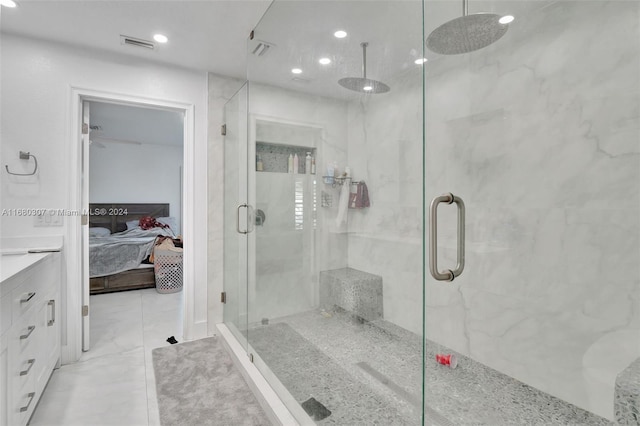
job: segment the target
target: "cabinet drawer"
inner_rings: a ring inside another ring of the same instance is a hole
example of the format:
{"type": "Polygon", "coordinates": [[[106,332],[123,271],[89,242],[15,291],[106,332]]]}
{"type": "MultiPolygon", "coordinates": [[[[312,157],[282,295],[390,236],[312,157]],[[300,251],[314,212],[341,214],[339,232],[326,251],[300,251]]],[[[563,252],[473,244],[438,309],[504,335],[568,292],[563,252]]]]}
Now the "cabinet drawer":
{"type": "Polygon", "coordinates": [[[30,344],[20,353],[15,355],[11,366],[12,382],[12,387],[14,390],[14,394],[24,387],[29,382],[35,380],[34,378],[38,374],[44,359],[37,359],[38,357],[42,358],[42,354],[38,352],[40,347],[36,344],[30,344]]]}
{"type": "Polygon", "coordinates": [[[32,413],[38,401],[39,396],[36,392],[34,378],[31,378],[21,389],[13,393],[14,397],[13,398],[12,410],[9,414],[10,424],[18,426],[25,425],[32,413]]]}
{"type": "Polygon", "coordinates": [[[12,313],[12,322],[15,323],[19,321],[20,317],[30,310],[29,309],[36,305],[38,301],[43,299],[45,291],[59,281],[59,267],[56,266],[58,262],[54,262],[55,256],[49,256],[31,270],[26,273],[24,279],[20,285],[12,290],[12,305],[11,309],[12,313]]]}
{"type": "Polygon", "coordinates": [[[22,319],[19,323],[14,325],[11,333],[9,343],[11,350],[12,359],[17,360],[28,351],[31,346],[36,347],[40,329],[37,313],[34,309],[29,315],[22,319]]]}

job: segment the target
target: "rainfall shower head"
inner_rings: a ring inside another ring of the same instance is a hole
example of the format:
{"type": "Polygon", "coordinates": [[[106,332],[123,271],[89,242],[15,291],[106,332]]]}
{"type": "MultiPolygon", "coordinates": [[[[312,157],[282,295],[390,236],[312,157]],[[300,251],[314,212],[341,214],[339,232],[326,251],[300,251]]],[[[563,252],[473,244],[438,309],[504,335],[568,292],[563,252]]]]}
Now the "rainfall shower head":
{"type": "Polygon", "coordinates": [[[508,25],[499,22],[501,16],[495,14],[485,13],[468,14],[467,4],[467,0],[463,0],[463,16],[447,22],[435,29],[428,37],[426,41],[427,47],[433,52],[446,55],[451,55],[467,53],[483,48],[499,40],[508,31],[508,25]]]}
{"type": "Polygon", "coordinates": [[[365,93],[376,94],[390,92],[390,87],[381,82],[367,78],[366,73],[366,48],[369,44],[366,42],[362,42],[361,46],[363,50],[363,77],[351,77],[343,78],[338,81],[338,84],[350,90],[365,93]]]}

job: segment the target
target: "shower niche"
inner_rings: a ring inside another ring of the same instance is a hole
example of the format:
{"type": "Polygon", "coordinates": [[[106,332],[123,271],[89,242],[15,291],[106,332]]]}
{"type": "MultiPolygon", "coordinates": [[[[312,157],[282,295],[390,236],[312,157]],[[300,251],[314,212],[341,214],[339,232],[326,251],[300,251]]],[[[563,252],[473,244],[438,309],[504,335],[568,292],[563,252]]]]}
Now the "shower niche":
{"type": "Polygon", "coordinates": [[[256,172],[286,173],[303,174],[315,174],[315,170],[310,163],[309,171],[307,169],[305,160],[308,153],[315,163],[316,153],[316,148],[304,147],[279,143],[273,143],[256,141],[256,172]],[[289,172],[289,157],[298,156],[298,170],[289,172]]]}

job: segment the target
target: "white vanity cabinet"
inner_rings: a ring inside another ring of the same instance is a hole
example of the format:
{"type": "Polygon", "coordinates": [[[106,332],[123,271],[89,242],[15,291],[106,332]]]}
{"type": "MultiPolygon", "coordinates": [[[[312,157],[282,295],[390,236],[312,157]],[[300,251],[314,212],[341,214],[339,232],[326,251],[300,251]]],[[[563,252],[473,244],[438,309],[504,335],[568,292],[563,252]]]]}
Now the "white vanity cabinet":
{"type": "Polygon", "coordinates": [[[1,332],[0,367],[0,425],[22,426],[27,423],[36,405],[53,370],[60,361],[60,338],[59,309],[61,276],[60,271],[60,253],[47,253],[45,254],[27,254],[22,258],[7,259],[7,262],[24,262],[25,268],[0,283],[0,328],[1,332]]]}

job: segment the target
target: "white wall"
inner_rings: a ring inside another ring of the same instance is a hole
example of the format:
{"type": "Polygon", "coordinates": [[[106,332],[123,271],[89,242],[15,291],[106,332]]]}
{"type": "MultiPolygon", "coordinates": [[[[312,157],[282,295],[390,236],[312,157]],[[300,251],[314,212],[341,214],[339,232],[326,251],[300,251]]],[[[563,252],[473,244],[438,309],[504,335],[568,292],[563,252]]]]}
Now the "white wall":
{"type": "Polygon", "coordinates": [[[91,203],[170,203],[170,216],[175,217],[181,226],[181,177],[183,161],[183,147],[166,145],[135,145],[115,143],[104,143],[104,148],[97,147],[95,143],[90,145],[90,188],[89,199],[91,203]]]}
{"type": "MultiPolygon", "coordinates": [[[[134,96],[151,100],[158,99],[193,105],[195,112],[195,145],[193,154],[194,168],[185,172],[194,174],[193,205],[184,206],[197,230],[193,239],[194,250],[193,263],[184,267],[193,270],[196,291],[186,302],[193,318],[187,318],[187,325],[193,337],[206,335],[207,207],[207,147],[206,143],[207,121],[207,78],[205,73],[157,64],[125,57],[3,34],[1,44],[2,54],[1,75],[2,145],[0,149],[3,163],[19,169],[18,150],[26,150],[38,156],[40,167],[37,177],[24,181],[12,179],[2,172],[0,201],[3,208],[69,208],[70,193],[69,170],[75,166],[68,157],[72,144],[76,143],[71,126],[71,109],[72,87],[134,96]]],[[[35,228],[32,218],[4,217],[0,228],[3,236],[68,235],[68,227],[79,225],[76,218],[66,218],[64,228],[35,228]]],[[[71,292],[79,292],[80,283],[68,281],[67,286],[71,292]]],[[[67,267],[72,268],[78,259],[67,259],[67,267]]]]}

